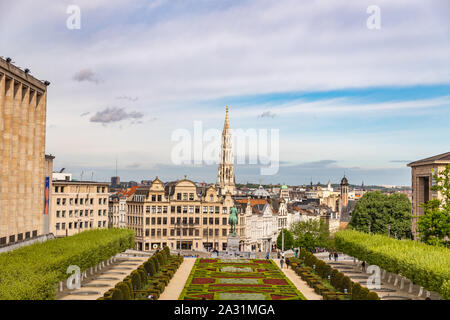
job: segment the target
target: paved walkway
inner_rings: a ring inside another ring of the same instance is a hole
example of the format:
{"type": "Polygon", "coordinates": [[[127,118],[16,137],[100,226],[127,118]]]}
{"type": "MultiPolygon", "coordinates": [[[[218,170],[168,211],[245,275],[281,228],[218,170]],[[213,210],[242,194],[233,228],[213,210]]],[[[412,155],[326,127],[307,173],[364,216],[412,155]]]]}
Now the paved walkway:
{"type": "MultiPolygon", "coordinates": [[[[337,261],[329,260],[327,252],[315,254],[316,256],[340,271],[350,278],[354,282],[359,282],[362,286],[367,287],[367,282],[370,275],[365,272],[363,273],[360,266],[361,262],[355,262],[353,257],[341,253],[337,261]]],[[[417,293],[415,294],[408,292],[408,285],[404,285],[402,289],[400,289],[400,280],[398,283],[394,283],[394,277],[389,276],[384,278],[380,275],[382,278],[380,282],[380,289],[373,289],[379,296],[381,300],[422,300],[426,297],[418,297],[417,293]]]]}
{"type": "Polygon", "coordinates": [[[184,258],[183,262],[161,295],[158,300],[178,300],[181,293],[190,274],[196,260],[196,258],[184,258]]]}
{"type": "MultiPolygon", "coordinates": [[[[308,300],[323,300],[322,296],[317,294],[312,288],[308,286],[308,284],[299,277],[291,268],[287,269],[285,264],[283,264],[283,269],[281,269],[288,278],[296,287],[306,298],[308,300]]],[[[280,259],[273,259],[273,260],[280,268],[280,259]]]]}

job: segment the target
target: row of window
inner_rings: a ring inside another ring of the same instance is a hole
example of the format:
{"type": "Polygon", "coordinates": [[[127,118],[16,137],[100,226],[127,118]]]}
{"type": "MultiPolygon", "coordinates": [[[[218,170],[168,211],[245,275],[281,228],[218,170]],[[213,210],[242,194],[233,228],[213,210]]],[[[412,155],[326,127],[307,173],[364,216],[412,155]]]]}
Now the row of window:
{"type": "MultiPolygon", "coordinates": [[[[64,193],[65,189],[65,186],[55,186],[54,189],[54,193],[64,193]]],[[[103,193],[107,192],[107,191],[106,187],[97,187],[97,193],[103,193]]]]}
{"type": "MultiPolygon", "coordinates": [[[[196,217],[196,218],[189,217],[191,218],[183,217],[185,218],[180,218],[170,217],[170,225],[200,225],[200,218],[196,217]]],[[[145,225],[167,225],[168,221],[168,217],[156,217],[158,218],[153,217],[151,218],[147,217],[145,220],[145,225]]],[[[203,217],[203,225],[220,225],[220,218],[211,218],[203,217]]],[[[139,217],[128,216],[128,224],[133,225],[142,225],[143,219],[139,217]]],[[[228,218],[222,218],[222,225],[228,225],[228,218]]]]}
{"type": "MultiPolygon", "coordinates": [[[[56,223],[55,228],[56,226],[56,230],[66,230],[66,226],[67,224],[68,230],[75,229],[83,229],[83,225],[85,229],[92,228],[93,228],[93,222],[91,221],[85,221],[84,223],[82,222],[70,222],[66,224],[66,223],[56,223]]],[[[98,228],[105,227],[106,227],[106,221],[98,221],[97,226],[98,228]]]]}
{"type": "MultiPolygon", "coordinates": [[[[145,237],[166,237],[169,232],[171,237],[176,236],[181,236],[181,234],[184,236],[200,236],[200,229],[189,228],[185,228],[181,230],[179,229],[166,229],[145,229],[145,237]]],[[[209,229],[205,228],[203,231],[203,236],[206,237],[210,236],[213,237],[215,236],[218,237],[220,233],[220,230],[222,230],[222,236],[226,237],[228,233],[228,229],[209,229]]]]}
{"type": "MultiPolygon", "coordinates": [[[[9,237],[9,241],[8,243],[14,243],[17,241],[21,241],[37,237],[38,236],[37,231],[38,230],[35,230],[31,232],[20,233],[16,235],[10,235],[9,237]]],[[[0,246],[6,245],[8,238],[6,237],[1,237],[0,240],[0,246]]]]}
{"type": "MultiPolygon", "coordinates": [[[[69,198],[68,204],[71,205],[79,205],[77,204],[84,205],[94,205],[94,199],[92,198],[85,198],[87,199],[79,198],[69,198]]],[[[56,198],[56,204],[59,205],[66,205],[67,201],[67,198],[56,198]]],[[[108,198],[98,198],[98,204],[101,205],[106,205],[108,202],[108,198]]]]}
{"type": "MultiPolygon", "coordinates": [[[[94,217],[93,216],[93,210],[69,210],[68,213],[68,217],[79,217],[77,216],[83,217],[83,215],[87,217],[88,216],[94,217]]],[[[66,216],[66,210],[61,210],[63,211],[57,210],[56,213],[56,218],[65,218],[66,216]]],[[[99,208],[98,212],[98,216],[105,216],[107,215],[107,211],[106,209],[100,210],[99,208]]]]}
{"type": "MultiPolygon", "coordinates": [[[[170,213],[200,213],[200,206],[170,206],[170,213]]],[[[145,213],[168,213],[168,206],[145,206],[145,213]]],[[[202,213],[214,213],[219,214],[221,210],[220,211],[220,206],[202,206],[202,213]]],[[[128,205],[128,213],[143,213],[143,206],[135,205],[128,205]]],[[[228,207],[222,207],[222,214],[228,214],[228,207]]]]}

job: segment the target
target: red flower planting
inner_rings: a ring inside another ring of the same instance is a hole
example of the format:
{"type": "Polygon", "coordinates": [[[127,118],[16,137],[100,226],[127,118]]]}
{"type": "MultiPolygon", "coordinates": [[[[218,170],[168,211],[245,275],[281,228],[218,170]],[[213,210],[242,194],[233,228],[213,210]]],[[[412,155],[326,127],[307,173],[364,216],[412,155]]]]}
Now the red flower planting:
{"type": "Polygon", "coordinates": [[[214,283],[215,281],[215,279],[211,278],[195,278],[192,280],[192,284],[207,284],[214,283]]]}
{"type": "Polygon", "coordinates": [[[263,279],[263,281],[265,284],[278,285],[287,285],[289,284],[285,281],[287,280],[281,279],[263,279]]]}

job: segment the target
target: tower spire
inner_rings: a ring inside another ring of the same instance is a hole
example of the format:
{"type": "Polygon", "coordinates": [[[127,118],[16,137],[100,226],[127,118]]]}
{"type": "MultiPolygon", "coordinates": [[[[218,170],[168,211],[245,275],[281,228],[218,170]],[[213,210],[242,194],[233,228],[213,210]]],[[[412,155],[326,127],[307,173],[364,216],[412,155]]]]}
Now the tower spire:
{"type": "Polygon", "coordinates": [[[229,119],[228,106],[226,106],[226,114],[224,126],[224,129],[230,129],[229,119]]]}
{"type": "Polygon", "coordinates": [[[232,150],[231,136],[229,119],[228,106],[226,106],[226,114],[223,132],[222,133],[222,143],[221,156],[218,171],[218,185],[221,190],[222,194],[229,192],[234,195],[236,191],[235,188],[234,163],[234,158],[232,150]]]}

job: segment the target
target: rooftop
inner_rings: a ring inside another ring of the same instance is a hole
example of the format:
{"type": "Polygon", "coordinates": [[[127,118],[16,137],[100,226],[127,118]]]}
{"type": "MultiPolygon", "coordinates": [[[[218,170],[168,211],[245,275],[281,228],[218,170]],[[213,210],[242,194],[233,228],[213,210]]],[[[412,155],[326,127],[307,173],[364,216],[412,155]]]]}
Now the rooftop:
{"type": "Polygon", "coordinates": [[[410,167],[423,165],[434,164],[450,164],[450,152],[446,152],[448,153],[445,153],[434,156],[420,160],[412,162],[407,165],[410,167]]]}

